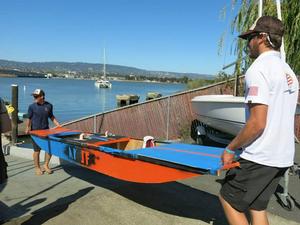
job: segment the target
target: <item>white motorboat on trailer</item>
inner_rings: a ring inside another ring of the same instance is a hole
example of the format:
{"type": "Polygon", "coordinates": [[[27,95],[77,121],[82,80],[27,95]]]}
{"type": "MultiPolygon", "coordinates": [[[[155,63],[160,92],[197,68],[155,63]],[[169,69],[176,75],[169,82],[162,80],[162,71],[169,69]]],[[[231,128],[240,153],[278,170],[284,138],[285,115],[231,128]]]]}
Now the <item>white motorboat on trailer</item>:
{"type": "Polygon", "coordinates": [[[230,95],[205,95],[201,96],[194,97],[191,101],[192,101],[192,107],[194,112],[197,116],[198,120],[212,128],[213,128],[228,134],[235,135],[241,130],[245,123],[245,108],[244,97],[238,97],[230,95]]]}
{"type": "MultiPolygon", "coordinates": [[[[217,142],[225,143],[228,142],[220,139],[216,139],[216,135],[212,135],[207,131],[216,130],[235,137],[244,125],[246,120],[245,104],[244,102],[245,98],[231,95],[204,95],[200,96],[196,96],[191,100],[192,104],[193,112],[197,115],[197,119],[205,125],[196,127],[198,135],[203,136],[207,136],[217,142]]],[[[300,115],[300,104],[297,104],[295,115],[300,115]]]]}

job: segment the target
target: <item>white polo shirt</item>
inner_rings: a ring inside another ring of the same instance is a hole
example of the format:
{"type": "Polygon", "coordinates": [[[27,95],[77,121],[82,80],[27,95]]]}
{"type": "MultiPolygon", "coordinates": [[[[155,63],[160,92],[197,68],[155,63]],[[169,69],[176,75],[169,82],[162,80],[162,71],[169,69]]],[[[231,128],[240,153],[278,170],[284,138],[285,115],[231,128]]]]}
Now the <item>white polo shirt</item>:
{"type": "MultiPolygon", "coordinates": [[[[295,148],[294,139],[294,118],[298,96],[299,83],[294,73],[287,63],[282,61],[280,57],[280,53],[276,51],[268,51],[261,54],[248,69],[245,76],[245,89],[246,87],[245,103],[258,103],[268,105],[267,119],[266,126],[262,134],[248,146],[245,147],[241,155],[242,158],[264,165],[276,167],[288,167],[293,165],[295,148]]],[[[246,110],[246,119],[249,119],[249,109],[247,105],[246,110]]]]}

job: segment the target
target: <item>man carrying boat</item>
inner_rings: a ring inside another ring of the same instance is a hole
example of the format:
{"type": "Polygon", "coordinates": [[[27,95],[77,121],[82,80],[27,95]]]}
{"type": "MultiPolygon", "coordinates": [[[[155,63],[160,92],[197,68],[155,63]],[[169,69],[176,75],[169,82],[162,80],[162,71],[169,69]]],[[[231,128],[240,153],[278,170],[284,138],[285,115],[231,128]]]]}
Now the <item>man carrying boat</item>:
{"type": "Polygon", "coordinates": [[[297,78],[291,68],[281,59],[279,50],[281,45],[284,32],[284,28],[282,22],[277,18],[268,16],[264,16],[259,18],[255,24],[246,32],[240,35],[239,37],[248,41],[249,56],[255,60],[245,74],[245,92],[246,113],[247,121],[244,127],[223,152],[222,158],[224,165],[229,164],[234,160],[235,150],[242,148],[243,150],[239,160],[240,164],[240,168],[235,168],[228,171],[220,192],[220,199],[229,223],[233,225],[236,224],[240,225],[249,224],[245,215],[245,211],[249,211],[251,216],[251,224],[256,225],[269,225],[266,210],[267,206],[271,196],[275,191],[280,179],[287,169],[293,165],[295,148],[294,141],[294,115],[297,103],[299,86],[297,78]]]}
{"type": "MultiPolygon", "coordinates": [[[[56,126],[60,126],[59,122],[58,122],[53,114],[53,108],[52,104],[46,101],[45,100],[45,92],[41,89],[37,89],[31,94],[34,98],[34,103],[29,106],[28,111],[28,121],[26,131],[27,134],[31,130],[40,130],[49,129],[49,123],[48,119],[50,118],[56,126]]],[[[41,148],[33,141],[32,140],[34,151],[33,156],[36,176],[37,175],[41,175],[45,172],[51,175],[52,171],[49,167],[49,163],[51,158],[51,154],[45,152],[45,163],[43,167],[44,170],[41,169],[40,164],[40,158],[39,160],[40,152],[41,148]]]]}

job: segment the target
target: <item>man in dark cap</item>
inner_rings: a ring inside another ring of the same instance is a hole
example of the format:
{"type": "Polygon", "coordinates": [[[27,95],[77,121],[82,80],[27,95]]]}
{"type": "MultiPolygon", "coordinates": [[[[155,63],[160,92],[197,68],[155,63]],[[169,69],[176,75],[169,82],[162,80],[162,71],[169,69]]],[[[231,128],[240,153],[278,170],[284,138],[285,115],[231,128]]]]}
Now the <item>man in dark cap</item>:
{"type": "MultiPolygon", "coordinates": [[[[26,133],[29,133],[30,130],[38,130],[49,129],[49,123],[48,119],[50,118],[56,126],[60,126],[59,122],[58,122],[53,114],[53,108],[52,104],[46,101],[45,100],[45,92],[41,89],[37,89],[31,94],[34,98],[34,103],[29,106],[28,111],[28,121],[27,126],[26,133]]],[[[33,144],[34,151],[33,155],[35,170],[36,175],[41,175],[45,172],[51,175],[52,171],[49,167],[49,163],[51,158],[51,154],[45,153],[45,163],[42,170],[40,166],[40,152],[41,148],[33,141],[32,140],[33,144]]]]}
{"type": "Polygon", "coordinates": [[[246,32],[238,36],[248,42],[249,56],[255,60],[245,74],[245,84],[246,124],[239,133],[225,149],[223,153],[222,158],[224,165],[229,164],[234,160],[235,151],[239,148],[243,150],[239,160],[241,166],[228,171],[220,192],[220,199],[227,218],[231,225],[237,224],[240,225],[249,224],[245,215],[246,210],[250,212],[252,225],[267,225],[268,221],[266,209],[271,196],[275,191],[280,179],[287,169],[293,165],[295,148],[294,141],[294,116],[297,104],[299,84],[297,79],[291,68],[281,58],[279,50],[281,46],[284,29],[282,22],[277,18],[269,16],[264,16],[259,18],[253,26],[246,32]]]}

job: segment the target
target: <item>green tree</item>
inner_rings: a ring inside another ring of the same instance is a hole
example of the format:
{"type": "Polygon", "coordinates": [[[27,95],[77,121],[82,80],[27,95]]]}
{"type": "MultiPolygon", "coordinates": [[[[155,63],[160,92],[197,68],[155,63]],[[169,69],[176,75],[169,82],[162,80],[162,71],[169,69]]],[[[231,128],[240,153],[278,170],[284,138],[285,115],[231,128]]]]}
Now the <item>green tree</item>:
{"type": "Polygon", "coordinates": [[[216,78],[211,80],[205,79],[201,79],[189,80],[187,83],[187,89],[193,89],[206,86],[211,84],[216,83],[223,81],[230,81],[228,80],[234,77],[228,74],[223,71],[221,71],[214,77],[216,78]]]}
{"type": "Polygon", "coordinates": [[[215,80],[214,81],[216,82],[227,81],[232,78],[234,77],[230,75],[223,71],[220,71],[216,76],[215,80]]]}
{"type": "MultiPolygon", "coordinates": [[[[300,0],[281,0],[281,8],[282,18],[285,28],[284,43],[286,55],[286,60],[289,64],[294,70],[296,74],[300,75],[300,5],[300,0]]],[[[231,24],[231,34],[241,33],[247,30],[254,23],[257,18],[258,12],[258,8],[257,1],[251,0],[232,0],[231,5],[231,12],[237,12],[231,24]]],[[[250,65],[251,61],[248,57],[243,58],[244,54],[243,51],[246,47],[247,42],[237,38],[235,41],[235,45],[234,52],[237,57],[237,64],[235,68],[235,73],[239,74],[243,72],[250,65]]],[[[276,0],[263,0],[263,15],[277,16],[276,5],[276,0]]],[[[223,46],[224,35],[220,40],[219,44],[222,49],[223,46]]],[[[224,8],[221,14],[225,15],[226,8],[224,8]]]]}

